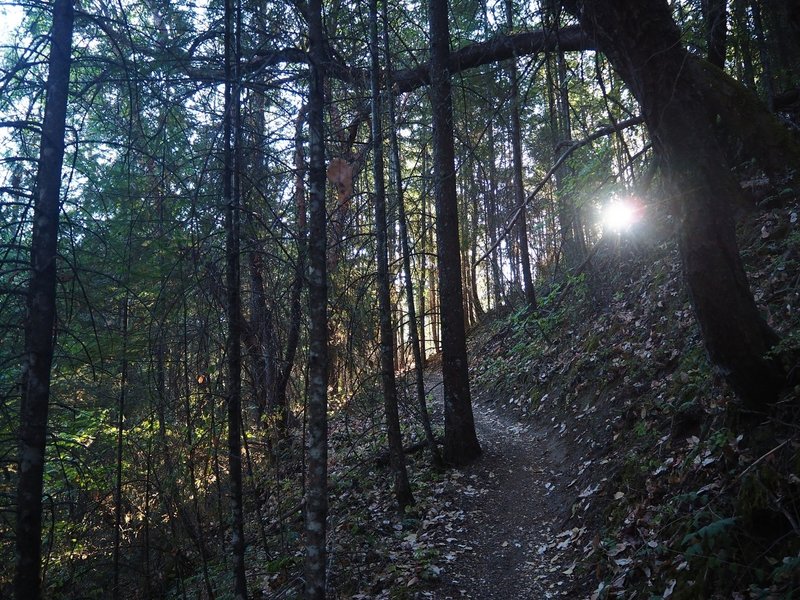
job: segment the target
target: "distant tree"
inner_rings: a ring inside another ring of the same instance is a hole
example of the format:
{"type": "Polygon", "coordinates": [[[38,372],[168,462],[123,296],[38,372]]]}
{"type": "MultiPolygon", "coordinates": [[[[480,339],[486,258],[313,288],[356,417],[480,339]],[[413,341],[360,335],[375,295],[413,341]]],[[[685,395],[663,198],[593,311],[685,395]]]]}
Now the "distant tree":
{"type": "MultiPolygon", "coordinates": [[[[519,76],[515,57],[509,61],[509,74],[511,81],[511,138],[513,169],[514,204],[521,207],[520,215],[516,225],[517,229],[523,280],[523,289],[528,307],[532,310],[538,308],[532,275],[528,237],[527,210],[525,204],[525,193],[523,177],[520,111],[519,76]]],[[[505,5],[507,29],[512,32],[514,25],[512,0],[506,0],[505,5]]]]}
{"type": "Polygon", "coordinates": [[[59,224],[61,179],[65,142],[66,116],[68,99],[74,14],[72,0],[56,0],[53,9],[49,68],[36,183],[31,248],[31,268],[28,292],[28,311],[25,330],[25,346],[19,436],[19,460],[17,498],[16,566],[14,592],[18,600],[42,598],[41,563],[43,479],[56,319],[57,247],[59,224]]]}
{"type": "Polygon", "coordinates": [[[706,35],[707,55],[709,62],[721,69],[724,69],[727,49],[727,0],[701,0],[701,5],[706,35]]]}
{"type": "Polygon", "coordinates": [[[445,430],[443,457],[446,464],[461,466],[480,456],[481,449],[476,435],[470,394],[466,344],[455,170],[452,102],[449,64],[450,44],[447,0],[430,0],[429,9],[431,50],[430,73],[430,95],[433,125],[433,158],[436,210],[436,227],[442,354],[442,371],[444,392],[445,430]]]}

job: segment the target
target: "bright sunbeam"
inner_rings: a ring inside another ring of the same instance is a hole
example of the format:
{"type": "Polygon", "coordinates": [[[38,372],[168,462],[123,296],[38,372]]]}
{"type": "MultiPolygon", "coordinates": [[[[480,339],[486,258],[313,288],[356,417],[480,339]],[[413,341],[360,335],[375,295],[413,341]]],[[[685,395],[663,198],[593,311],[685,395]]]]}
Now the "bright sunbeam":
{"type": "Polygon", "coordinates": [[[602,209],[602,221],[605,228],[616,233],[620,233],[629,230],[633,224],[640,220],[643,207],[640,202],[632,198],[615,198],[604,205],[602,209]]]}

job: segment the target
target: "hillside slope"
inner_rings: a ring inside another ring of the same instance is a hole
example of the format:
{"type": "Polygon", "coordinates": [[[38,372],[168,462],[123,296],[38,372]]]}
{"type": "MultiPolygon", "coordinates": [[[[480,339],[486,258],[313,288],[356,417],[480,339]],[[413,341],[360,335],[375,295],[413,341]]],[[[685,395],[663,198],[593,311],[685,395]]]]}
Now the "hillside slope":
{"type": "MultiPolygon", "coordinates": [[[[566,560],[555,558],[551,570],[562,574],[558,594],[568,597],[791,598],[800,584],[800,481],[797,477],[800,460],[795,392],[769,417],[744,413],[718,374],[709,367],[682,280],[677,252],[664,219],[645,236],[632,234],[604,241],[585,280],[573,284],[568,296],[555,289],[535,316],[519,310],[485,325],[472,334],[473,388],[476,400],[514,413],[526,425],[548,433],[538,444],[562,447],[567,486],[557,497],[567,517],[556,527],[554,543],[581,548],[566,560]]],[[[797,333],[799,235],[796,204],[782,202],[780,207],[748,214],[741,226],[742,245],[754,293],[770,323],[794,343],[797,333]]],[[[537,448],[531,448],[531,468],[536,468],[537,448]]]]}
{"type": "MultiPolygon", "coordinates": [[[[448,598],[791,598],[800,593],[800,440],[795,389],[770,416],[745,413],[721,378],[708,364],[682,278],[669,218],[654,213],[635,231],[601,240],[585,276],[551,286],[535,315],[518,308],[488,316],[470,335],[472,401],[484,456],[464,470],[434,470],[420,443],[406,456],[416,504],[401,515],[395,511],[387,466],[379,394],[371,385],[344,405],[331,422],[330,597],[359,599],[448,598]]],[[[785,336],[788,347],[797,347],[800,270],[800,233],[796,198],[775,193],[757,210],[741,219],[741,242],[754,294],[770,323],[785,336]]],[[[270,562],[261,590],[265,597],[295,597],[301,590],[299,520],[283,536],[294,557],[270,562]]],[[[410,374],[401,403],[407,444],[422,439],[410,374]]],[[[432,359],[426,378],[428,398],[441,434],[442,411],[440,376],[432,359]]]]}

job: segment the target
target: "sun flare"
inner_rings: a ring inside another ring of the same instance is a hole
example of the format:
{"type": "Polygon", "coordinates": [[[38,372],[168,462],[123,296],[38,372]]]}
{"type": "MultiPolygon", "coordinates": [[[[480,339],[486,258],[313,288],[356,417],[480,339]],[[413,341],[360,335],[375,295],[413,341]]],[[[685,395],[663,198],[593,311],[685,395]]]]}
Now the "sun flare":
{"type": "Polygon", "coordinates": [[[641,203],[632,198],[616,198],[605,204],[602,209],[602,222],[605,228],[616,233],[620,233],[628,230],[641,218],[642,208],[641,203]]]}

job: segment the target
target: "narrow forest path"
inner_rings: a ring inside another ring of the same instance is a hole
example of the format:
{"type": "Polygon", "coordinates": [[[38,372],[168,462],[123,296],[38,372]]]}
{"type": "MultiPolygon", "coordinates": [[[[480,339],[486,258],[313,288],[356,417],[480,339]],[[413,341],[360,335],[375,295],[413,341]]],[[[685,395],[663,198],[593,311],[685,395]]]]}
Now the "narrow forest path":
{"type": "MultiPolygon", "coordinates": [[[[440,545],[451,551],[450,560],[440,574],[440,585],[424,596],[437,599],[464,598],[507,600],[576,597],[570,588],[569,582],[576,556],[581,555],[586,540],[581,538],[583,532],[567,526],[573,503],[578,495],[571,482],[577,465],[556,425],[551,429],[520,422],[512,415],[494,405],[473,401],[473,411],[483,454],[475,463],[452,475],[461,484],[450,488],[448,500],[456,511],[464,513],[457,526],[450,528],[440,545]]],[[[441,375],[431,371],[426,378],[426,389],[438,410],[443,405],[441,375]]]]}

